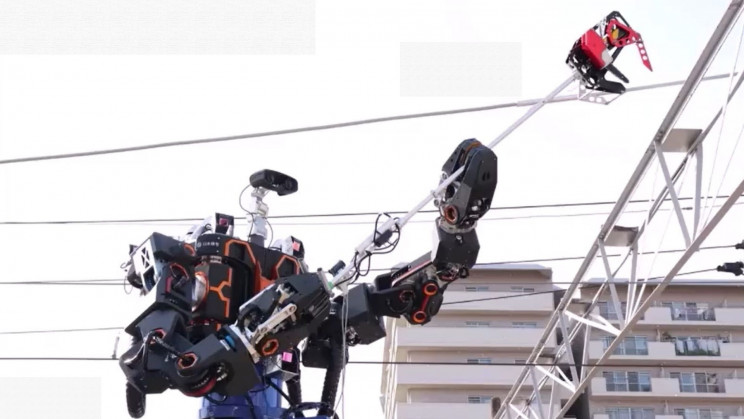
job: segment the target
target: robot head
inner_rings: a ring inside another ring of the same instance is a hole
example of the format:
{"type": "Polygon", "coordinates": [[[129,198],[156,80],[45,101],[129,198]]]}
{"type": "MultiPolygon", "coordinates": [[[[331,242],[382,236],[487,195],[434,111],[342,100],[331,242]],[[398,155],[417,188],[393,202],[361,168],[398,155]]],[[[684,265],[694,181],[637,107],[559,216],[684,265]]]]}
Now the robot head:
{"type": "Polygon", "coordinates": [[[250,180],[250,184],[255,188],[262,188],[267,190],[276,192],[280,196],[288,195],[297,192],[298,188],[298,183],[296,179],[292,177],[282,173],[268,169],[264,169],[251,175],[250,180]]]}

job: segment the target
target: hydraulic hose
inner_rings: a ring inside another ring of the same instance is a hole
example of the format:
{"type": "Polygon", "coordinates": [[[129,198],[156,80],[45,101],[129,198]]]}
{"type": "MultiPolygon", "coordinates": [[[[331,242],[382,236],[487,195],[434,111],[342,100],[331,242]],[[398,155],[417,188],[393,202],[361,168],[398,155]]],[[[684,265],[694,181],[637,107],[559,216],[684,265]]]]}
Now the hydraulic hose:
{"type": "Polygon", "coordinates": [[[346,359],[342,342],[335,336],[329,339],[330,347],[330,361],[326,371],[321,398],[321,402],[325,405],[317,412],[321,416],[333,416],[337,393],[341,375],[346,359]]]}

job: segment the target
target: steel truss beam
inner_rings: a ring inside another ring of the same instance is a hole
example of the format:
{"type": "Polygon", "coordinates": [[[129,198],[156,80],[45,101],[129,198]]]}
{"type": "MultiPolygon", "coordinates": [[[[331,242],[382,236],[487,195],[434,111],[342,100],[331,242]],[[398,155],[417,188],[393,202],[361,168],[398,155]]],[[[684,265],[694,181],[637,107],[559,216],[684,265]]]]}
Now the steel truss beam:
{"type": "MultiPolygon", "coordinates": [[[[723,106],[704,130],[686,130],[673,128],[744,8],[744,0],[733,0],[724,14],[629,180],[569,286],[512,388],[502,402],[492,419],[503,419],[515,417],[547,419],[562,418],[587,387],[593,377],[647,309],[705,240],[744,191],[744,178],[706,225],[700,226],[700,188],[702,177],[702,143],[723,112],[723,106]],[[647,281],[640,280],[637,274],[638,243],[668,194],[671,198],[679,226],[687,249],[648,296],[643,299],[647,281]],[[652,204],[642,225],[635,228],[621,227],[617,224],[634,192],[656,159],[664,178],[663,190],[652,204]],[[598,255],[603,261],[606,277],[599,286],[588,308],[580,314],[569,311],[568,306],[598,255]],[[694,211],[692,225],[687,227],[675,188],[683,177],[684,171],[693,156],[696,162],[694,211]],[[588,344],[592,328],[599,328],[616,336],[595,365],[588,368],[589,360],[588,344]],[[571,381],[566,378],[556,361],[540,366],[540,359],[549,355],[546,348],[551,337],[559,330],[563,339],[553,357],[557,362],[565,355],[570,365],[571,381]],[[607,286],[610,290],[611,300],[619,319],[619,328],[592,312],[607,286]],[[629,257],[631,258],[631,272],[627,293],[627,306],[623,311],[613,279],[629,257]],[[627,254],[613,272],[605,251],[606,246],[620,246],[629,248],[627,254]],[[670,172],[665,154],[670,152],[685,152],[685,157],[674,172],[670,172]],[[582,367],[578,372],[572,350],[577,339],[583,339],[582,367]],[[557,386],[570,395],[559,412],[553,412],[557,386]],[[551,387],[550,407],[543,406],[540,392],[548,383],[551,387]],[[516,400],[525,386],[533,389],[527,400],[516,400]],[[526,384],[529,375],[532,382],[526,384]]],[[[731,100],[744,79],[744,75],[740,75],[728,96],[727,103],[731,100]]]]}

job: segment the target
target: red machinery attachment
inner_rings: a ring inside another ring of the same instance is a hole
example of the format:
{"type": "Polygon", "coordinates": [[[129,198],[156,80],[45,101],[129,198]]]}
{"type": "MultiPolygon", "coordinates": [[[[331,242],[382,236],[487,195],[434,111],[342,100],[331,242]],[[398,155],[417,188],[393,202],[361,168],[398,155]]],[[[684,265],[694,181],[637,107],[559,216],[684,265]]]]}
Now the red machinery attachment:
{"type": "Polygon", "coordinates": [[[633,30],[619,12],[613,11],[595,26],[584,33],[574,44],[566,61],[568,65],[577,71],[581,76],[583,85],[589,89],[619,94],[625,92],[625,87],[622,83],[606,80],[605,76],[608,71],[625,83],[630,82],[613,64],[622,49],[626,46],[633,44],[637,45],[642,61],[647,68],[652,72],[652,67],[642,39],[640,33],[633,30]]]}

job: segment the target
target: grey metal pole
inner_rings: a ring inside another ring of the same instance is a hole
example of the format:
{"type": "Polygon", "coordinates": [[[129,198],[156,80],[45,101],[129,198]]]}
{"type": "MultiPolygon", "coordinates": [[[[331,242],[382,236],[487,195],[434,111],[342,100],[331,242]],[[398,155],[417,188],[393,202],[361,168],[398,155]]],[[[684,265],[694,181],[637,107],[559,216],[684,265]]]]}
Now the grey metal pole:
{"type": "MultiPolygon", "coordinates": [[[[488,145],[489,148],[493,148],[507,137],[531,117],[545,105],[553,99],[576,79],[577,74],[573,73],[570,77],[563,82],[545,97],[534,104],[517,120],[512,124],[490,143],[488,145]]],[[[397,224],[400,229],[416,214],[426,205],[438,196],[465,170],[463,166],[446,179],[441,182],[436,189],[432,190],[429,195],[420,202],[404,216],[399,218],[397,224]]],[[[334,277],[333,282],[334,287],[348,279],[349,275],[354,267],[354,263],[350,263],[334,277]]],[[[371,234],[355,249],[358,254],[363,254],[374,247],[373,241],[376,234],[371,234]]],[[[378,228],[378,233],[382,234],[388,231],[396,224],[395,220],[389,219],[378,228]]]]}

